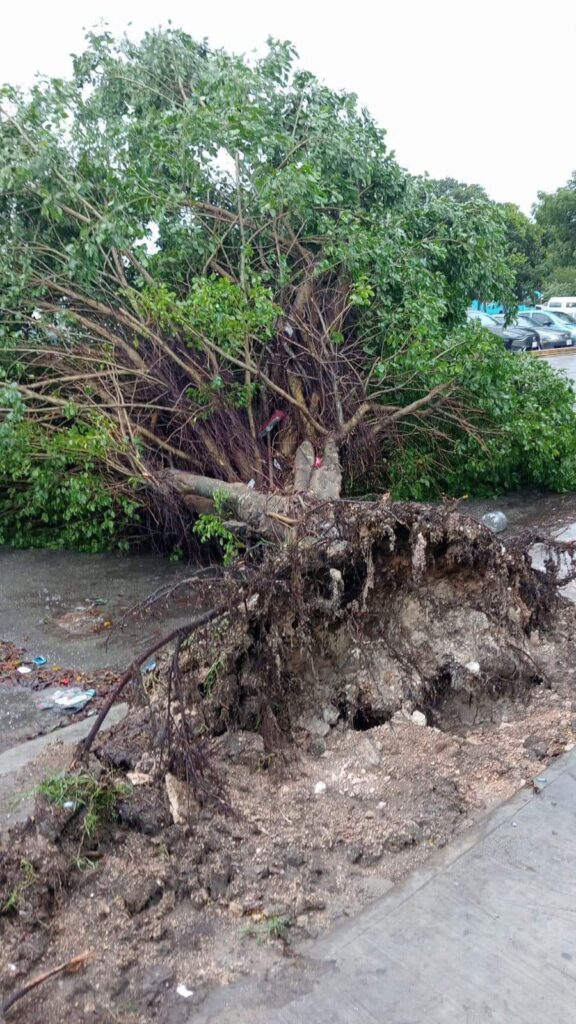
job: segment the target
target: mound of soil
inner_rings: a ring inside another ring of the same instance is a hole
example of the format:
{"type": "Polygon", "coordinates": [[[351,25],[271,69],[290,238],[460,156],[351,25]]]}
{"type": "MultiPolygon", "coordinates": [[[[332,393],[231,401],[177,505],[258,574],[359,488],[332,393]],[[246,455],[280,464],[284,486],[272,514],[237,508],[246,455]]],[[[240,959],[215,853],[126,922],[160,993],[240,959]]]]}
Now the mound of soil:
{"type": "MultiPolygon", "coordinates": [[[[206,754],[224,782],[232,814],[181,800],[187,823],[174,825],[174,799],[142,772],[146,756],[135,759],[134,770],[122,776],[140,783],[117,806],[115,819],[79,861],[80,830],[68,813],[38,804],[36,819],[15,836],[0,857],[0,900],[19,890],[17,906],[0,916],[0,980],[6,996],[35,974],[92,948],[95,952],[82,972],[51,981],[13,1006],[8,1019],[33,1024],[56,1024],[64,1020],[112,1022],[184,1021],[214,985],[223,985],[250,973],[268,973],[318,933],[378,896],[494,805],[545,772],[547,760],[574,744],[572,695],[539,688],[527,704],[498,699],[477,718],[456,723],[452,708],[449,722],[425,727],[403,716],[371,729],[353,730],[340,720],[322,737],[302,731],[290,768],[272,769],[259,733],[232,733],[210,740],[206,754]],[[182,984],[195,995],[185,999],[176,989],[182,984]]],[[[134,724],[127,721],[110,734],[99,753],[106,765],[125,760],[134,724]]],[[[95,758],[91,770],[102,770],[102,762],[95,758]]]]}
{"type": "Polygon", "coordinates": [[[82,808],[38,804],[35,819],[14,833],[0,860],[0,984],[7,995],[36,973],[91,949],[95,951],[80,974],[63,975],[15,1004],[8,1016],[15,1021],[50,1024],[66,1020],[184,1023],[212,988],[251,973],[270,976],[287,955],[305,959],[305,941],[377,896],[516,789],[543,776],[548,760],[575,744],[575,610],[557,596],[552,561],[547,574],[533,571],[525,547],[506,548],[479,525],[452,512],[392,505],[331,517],[323,541],[274,555],[254,572],[242,568],[224,603],[221,590],[206,588],[205,597],[223,603],[213,626],[181,635],[144,687],[135,662],[132,695],[137,702],[127,719],[84,753],[84,768],[105,787],[123,781],[110,818],[87,837],[82,808]]]}

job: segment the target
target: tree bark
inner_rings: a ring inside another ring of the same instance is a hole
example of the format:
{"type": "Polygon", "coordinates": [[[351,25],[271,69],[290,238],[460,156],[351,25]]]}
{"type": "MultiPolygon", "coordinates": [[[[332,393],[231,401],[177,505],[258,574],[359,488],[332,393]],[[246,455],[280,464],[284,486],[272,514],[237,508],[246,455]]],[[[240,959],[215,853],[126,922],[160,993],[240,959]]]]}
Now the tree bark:
{"type": "Polygon", "coordinates": [[[226,505],[226,510],[233,518],[246,525],[252,533],[272,541],[286,540],[298,520],[293,515],[292,496],[283,494],[267,494],[253,489],[244,484],[233,483],[229,484],[224,481],[178,470],[171,469],[164,472],[164,478],[181,496],[187,506],[198,512],[214,511],[214,499],[217,494],[222,496],[226,505]]]}
{"type": "Polygon", "coordinates": [[[161,476],[182,498],[185,504],[199,514],[214,512],[216,496],[222,497],[229,518],[242,524],[253,534],[272,541],[289,540],[301,518],[303,509],[311,498],[312,502],[337,500],[340,496],[342,481],[338,444],[330,438],[325,445],[323,456],[318,465],[311,441],[304,441],[297,450],[294,461],[294,482],[293,493],[263,493],[243,483],[231,483],[214,478],[175,469],[166,470],[161,476]]]}

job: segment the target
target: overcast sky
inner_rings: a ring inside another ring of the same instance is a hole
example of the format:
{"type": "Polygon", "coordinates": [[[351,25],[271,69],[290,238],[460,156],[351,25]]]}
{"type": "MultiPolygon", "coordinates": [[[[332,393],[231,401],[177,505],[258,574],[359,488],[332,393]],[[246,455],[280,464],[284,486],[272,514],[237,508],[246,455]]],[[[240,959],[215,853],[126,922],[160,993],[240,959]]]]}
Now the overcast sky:
{"type": "Polygon", "coordinates": [[[333,87],[355,91],[384,128],[401,164],[414,173],[428,171],[433,177],[448,176],[483,185],[494,199],[516,202],[528,212],[539,190],[550,191],[564,184],[576,166],[576,119],[574,110],[576,70],[576,4],[571,0],[382,0],[378,4],[363,0],[220,0],[74,0],[9,0],[3,4],[0,39],[0,80],[29,85],[37,71],[64,76],[70,68],[68,54],[82,49],[83,29],[105,19],[113,30],[135,36],[170,19],[197,38],[207,37],[213,45],[247,53],[262,46],[268,35],[291,40],[299,51],[301,63],[333,87]]]}

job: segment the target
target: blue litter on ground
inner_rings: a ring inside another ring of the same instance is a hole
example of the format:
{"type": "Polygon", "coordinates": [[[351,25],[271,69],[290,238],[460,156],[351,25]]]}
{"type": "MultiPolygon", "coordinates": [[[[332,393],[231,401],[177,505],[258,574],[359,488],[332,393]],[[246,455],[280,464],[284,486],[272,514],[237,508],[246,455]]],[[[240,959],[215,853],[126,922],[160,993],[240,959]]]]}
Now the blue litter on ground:
{"type": "Polygon", "coordinates": [[[43,665],[47,664],[47,658],[46,658],[42,656],[37,656],[32,659],[33,664],[39,667],[43,666],[43,665]]]}

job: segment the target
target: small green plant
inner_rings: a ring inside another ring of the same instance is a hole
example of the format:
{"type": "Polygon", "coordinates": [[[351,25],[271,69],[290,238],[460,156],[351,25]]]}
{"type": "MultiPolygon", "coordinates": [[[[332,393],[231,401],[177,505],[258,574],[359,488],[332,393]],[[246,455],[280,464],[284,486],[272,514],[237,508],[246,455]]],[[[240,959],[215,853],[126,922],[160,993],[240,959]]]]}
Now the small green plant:
{"type": "Polygon", "coordinates": [[[227,498],[225,490],[216,490],[213,495],[214,513],[201,514],[194,525],[193,530],[202,543],[217,542],[223,553],[223,561],[225,565],[229,565],[233,562],[244,547],[243,543],[237,538],[224,521],[230,514],[227,504],[227,498]]]}
{"type": "Polygon", "coordinates": [[[219,655],[211,665],[207,672],[201,685],[202,693],[205,698],[210,698],[217,679],[224,666],[224,659],[222,655],[219,655]]]}
{"type": "Polygon", "coordinates": [[[31,862],[25,859],[21,859],[20,868],[22,876],[21,881],[17,882],[6,898],[0,905],[0,915],[9,913],[13,911],[17,911],[21,905],[24,893],[30,888],[33,883],[36,876],[36,870],[31,862]]]}
{"type": "Polygon", "coordinates": [[[95,870],[97,866],[97,862],[92,858],[85,856],[79,854],[75,859],[74,862],[75,867],[80,871],[91,870],[95,870]]]}
{"type": "Polygon", "coordinates": [[[93,839],[103,826],[113,818],[118,799],[130,792],[129,786],[109,776],[98,778],[90,772],[62,773],[46,777],[38,786],[36,792],[54,805],[82,813],[82,844],[87,840],[93,839]]]}
{"type": "Polygon", "coordinates": [[[274,940],[286,940],[287,932],[292,923],[290,917],[283,915],[275,914],[256,924],[246,928],[244,934],[250,936],[255,937],[260,944],[274,940]]]}

